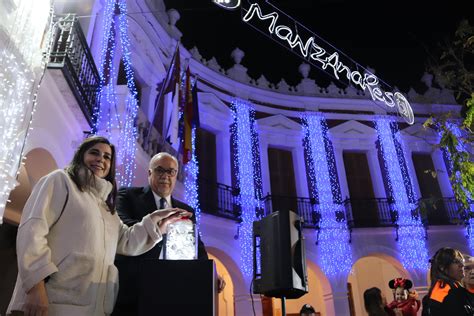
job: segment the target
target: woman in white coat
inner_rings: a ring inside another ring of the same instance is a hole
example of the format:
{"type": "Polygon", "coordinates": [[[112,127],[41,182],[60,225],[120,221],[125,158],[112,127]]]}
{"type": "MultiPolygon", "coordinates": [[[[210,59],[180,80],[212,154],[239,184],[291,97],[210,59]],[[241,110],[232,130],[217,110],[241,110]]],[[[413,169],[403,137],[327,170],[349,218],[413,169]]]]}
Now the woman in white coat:
{"type": "Polygon", "coordinates": [[[115,181],[115,147],[104,137],[92,137],[85,140],[78,148],[70,165],[64,170],[56,170],[45,176],[37,183],[24,208],[17,236],[17,252],[19,273],[7,315],[22,312],[27,316],[34,315],[66,315],[70,316],[107,315],[112,312],[118,290],[118,273],[114,263],[115,254],[138,255],[147,251],[162,239],[162,234],[166,233],[168,225],[184,216],[193,215],[184,210],[174,208],[163,212],[155,212],[145,216],[141,222],[131,227],[124,225],[115,211],[116,186],[115,181]]]}

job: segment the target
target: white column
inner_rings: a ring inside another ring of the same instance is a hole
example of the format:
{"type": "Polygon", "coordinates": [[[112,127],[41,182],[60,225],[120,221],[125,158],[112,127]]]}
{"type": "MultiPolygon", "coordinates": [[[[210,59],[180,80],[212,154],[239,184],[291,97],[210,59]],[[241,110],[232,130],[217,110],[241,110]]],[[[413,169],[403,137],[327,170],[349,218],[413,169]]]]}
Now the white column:
{"type": "Polygon", "coordinates": [[[387,198],[387,192],[386,194],[385,189],[380,163],[378,157],[378,153],[375,147],[367,152],[367,158],[370,172],[375,196],[377,198],[387,198]]]}
{"type": "Polygon", "coordinates": [[[345,199],[350,197],[347,180],[343,157],[343,149],[341,148],[335,148],[334,146],[334,154],[336,165],[339,182],[341,193],[342,200],[344,201],[345,199]]]}
{"type": "Polygon", "coordinates": [[[254,315],[253,310],[254,307],[256,316],[262,316],[262,307],[261,302],[260,295],[254,294],[253,293],[251,297],[249,292],[243,293],[239,293],[235,292],[234,297],[235,310],[234,312],[236,316],[245,316],[254,315]],[[252,298],[253,300],[253,308],[252,306],[252,298]]]}
{"type": "Polygon", "coordinates": [[[405,158],[407,165],[408,171],[410,174],[410,179],[412,183],[412,187],[416,196],[418,199],[422,197],[421,194],[420,188],[416,174],[416,171],[413,162],[413,158],[412,154],[413,154],[412,150],[407,146],[404,146],[404,151],[405,158]]]}
{"type": "Polygon", "coordinates": [[[331,285],[332,291],[331,295],[325,295],[326,306],[326,310],[329,315],[350,315],[350,310],[349,305],[347,285],[347,276],[338,275],[336,279],[330,278],[329,279],[331,285]],[[333,305],[333,309],[334,313],[330,314],[331,309],[328,308],[332,299],[333,305]]]}
{"type": "Polygon", "coordinates": [[[437,178],[440,188],[443,197],[453,197],[454,195],[449,177],[448,171],[444,160],[442,152],[440,149],[436,149],[431,155],[433,162],[434,168],[437,173],[437,178]]]}
{"type": "Polygon", "coordinates": [[[268,141],[264,139],[260,138],[260,155],[262,179],[262,193],[264,198],[269,192],[271,195],[271,186],[269,169],[268,152],[268,141]]]}
{"type": "Polygon", "coordinates": [[[230,131],[224,131],[216,134],[216,160],[217,178],[217,182],[227,185],[231,186],[232,182],[231,171],[231,161],[232,159],[230,149],[230,131]]]}

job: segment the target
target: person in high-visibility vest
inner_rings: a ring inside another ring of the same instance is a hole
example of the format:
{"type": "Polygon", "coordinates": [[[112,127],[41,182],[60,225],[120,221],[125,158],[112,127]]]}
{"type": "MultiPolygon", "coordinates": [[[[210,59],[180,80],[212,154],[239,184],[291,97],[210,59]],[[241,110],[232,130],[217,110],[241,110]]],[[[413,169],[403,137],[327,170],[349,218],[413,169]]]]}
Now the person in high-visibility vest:
{"type": "Polygon", "coordinates": [[[430,278],[431,276],[431,285],[428,293],[423,299],[423,316],[443,316],[448,315],[465,316],[474,315],[474,305],[472,304],[467,291],[463,286],[461,282],[464,277],[464,259],[460,251],[449,247],[445,247],[438,250],[430,261],[431,265],[430,278]]]}

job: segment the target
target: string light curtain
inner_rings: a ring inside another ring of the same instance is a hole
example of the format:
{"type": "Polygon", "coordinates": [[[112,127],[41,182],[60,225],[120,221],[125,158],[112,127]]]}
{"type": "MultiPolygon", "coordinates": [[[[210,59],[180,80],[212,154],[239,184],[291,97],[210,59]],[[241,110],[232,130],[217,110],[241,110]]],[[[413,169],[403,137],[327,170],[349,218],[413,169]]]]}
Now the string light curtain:
{"type": "Polygon", "coordinates": [[[310,182],[311,197],[318,200],[313,211],[320,214],[321,217],[319,231],[318,244],[320,248],[320,264],[323,271],[327,276],[335,276],[342,274],[349,273],[353,264],[352,259],[352,250],[349,243],[350,236],[344,214],[344,208],[342,201],[332,143],[328,136],[328,127],[325,119],[321,113],[306,113],[302,115],[303,131],[303,145],[305,149],[307,160],[306,164],[310,182]]]}
{"type": "Polygon", "coordinates": [[[241,270],[247,277],[251,277],[253,270],[253,251],[252,236],[253,222],[258,219],[256,212],[262,209],[261,194],[262,187],[261,183],[260,162],[258,134],[255,118],[255,112],[252,104],[246,101],[238,99],[234,99],[231,103],[233,122],[231,128],[231,132],[234,151],[233,163],[235,167],[237,185],[239,192],[238,203],[241,209],[241,221],[239,228],[240,253],[241,263],[241,270]]]}
{"type": "Polygon", "coordinates": [[[107,137],[117,145],[117,160],[120,164],[117,168],[117,181],[120,186],[131,186],[134,178],[137,131],[136,120],[138,109],[138,99],[131,59],[130,41],[128,33],[127,6],[125,0],[107,0],[105,3],[103,21],[103,36],[101,49],[100,86],[99,90],[100,100],[99,106],[96,108],[94,132],[107,137]],[[115,83],[117,75],[114,59],[117,47],[117,38],[122,52],[121,59],[123,63],[127,82],[128,93],[125,99],[125,108],[121,110],[118,103],[117,94],[115,83]]]}
{"type": "Polygon", "coordinates": [[[23,160],[23,150],[33,117],[36,103],[37,94],[48,56],[45,52],[49,52],[52,15],[52,3],[48,0],[36,0],[34,1],[3,1],[0,5],[0,61],[0,194],[0,225],[3,221],[3,216],[8,198],[11,192],[17,184],[16,180],[23,160]]]}
{"type": "Polygon", "coordinates": [[[196,156],[196,129],[199,125],[199,112],[198,107],[194,104],[198,102],[197,97],[197,92],[192,89],[197,89],[196,84],[196,79],[192,78],[189,67],[188,67],[185,75],[186,79],[181,81],[185,83],[184,92],[184,99],[185,105],[181,107],[181,118],[182,122],[181,126],[183,131],[180,133],[181,137],[181,148],[183,152],[183,161],[185,173],[185,179],[184,183],[185,187],[185,200],[194,210],[196,221],[196,225],[199,230],[201,216],[201,212],[198,193],[198,185],[199,167],[198,160],[196,156]],[[185,147],[186,137],[186,131],[183,130],[188,128],[191,130],[190,160],[186,159],[187,152],[185,147]]]}
{"type": "Polygon", "coordinates": [[[404,144],[396,123],[392,118],[385,116],[378,116],[375,123],[378,136],[377,148],[381,153],[383,169],[387,183],[388,194],[393,200],[393,206],[398,215],[396,221],[398,228],[398,245],[401,262],[405,268],[424,271],[428,268],[428,255],[426,245],[426,232],[422,224],[419,216],[415,216],[413,212],[417,207],[416,203],[417,199],[411,184],[411,173],[406,163],[406,159],[403,148],[404,144]]]}

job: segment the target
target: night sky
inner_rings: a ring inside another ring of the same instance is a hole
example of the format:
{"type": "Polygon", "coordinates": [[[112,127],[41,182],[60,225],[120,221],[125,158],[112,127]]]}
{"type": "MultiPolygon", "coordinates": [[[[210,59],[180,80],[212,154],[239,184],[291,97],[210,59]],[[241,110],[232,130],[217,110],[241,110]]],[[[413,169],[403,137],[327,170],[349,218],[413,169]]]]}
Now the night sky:
{"type": "MultiPolygon", "coordinates": [[[[396,86],[405,92],[413,85],[418,92],[423,92],[424,85],[419,82],[425,70],[428,56],[434,56],[440,44],[452,38],[457,26],[462,19],[469,19],[472,26],[474,20],[474,1],[445,1],[441,2],[427,1],[379,1],[378,3],[349,0],[271,0],[270,2],[357,62],[362,65],[376,70],[376,75],[391,86],[396,86]]],[[[255,30],[241,20],[240,10],[228,11],[218,7],[209,0],[165,0],[167,8],[176,8],[182,15],[176,26],[183,32],[182,44],[189,49],[196,45],[202,56],[208,60],[214,55],[221,66],[228,70],[233,64],[230,53],[237,46],[246,53],[242,63],[248,70],[249,75],[256,79],[262,74],[271,82],[277,84],[282,77],[291,85],[295,85],[302,79],[297,67],[303,62],[300,58],[255,30]]],[[[312,66],[309,76],[322,86],[326,86],[331,79],[322,71],[312,66]]]]}

